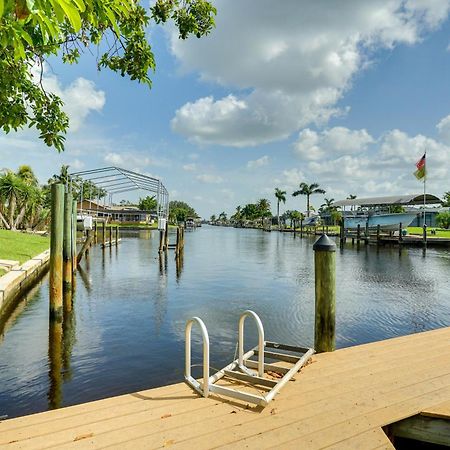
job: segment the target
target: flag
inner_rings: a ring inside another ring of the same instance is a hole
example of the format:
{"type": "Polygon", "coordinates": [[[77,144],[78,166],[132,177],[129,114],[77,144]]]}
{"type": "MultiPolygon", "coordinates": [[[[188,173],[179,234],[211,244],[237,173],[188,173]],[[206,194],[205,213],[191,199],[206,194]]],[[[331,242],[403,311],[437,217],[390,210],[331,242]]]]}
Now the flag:
{"type": "Polygon", "coordinates": [[[426,154],[424,154],[420,160],[416,163],[417,170],[414,173],[415,177],[419,180],[424,178],[426,175],[426,154]]]}

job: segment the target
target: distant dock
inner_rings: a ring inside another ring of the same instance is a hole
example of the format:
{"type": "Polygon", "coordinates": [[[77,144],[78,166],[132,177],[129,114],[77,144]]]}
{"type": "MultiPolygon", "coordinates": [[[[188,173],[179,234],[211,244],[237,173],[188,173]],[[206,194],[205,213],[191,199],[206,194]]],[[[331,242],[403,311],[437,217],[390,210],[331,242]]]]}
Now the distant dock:
{"type": "Polygon", "coordinates": [[[182,383],[4,421],[0,422],[0,449],[79,448],[102,448],[108,446],[121,449],[180,448],[192,449],[227,448],[342,449],[394,449],[391,439],[400,436],[431,441],[450,439],[450,327],[314,355],[311,363],[296,376],[265,409],[259,408],[213,396],[207,399],[198,397],[188,386],[182,383]]]}

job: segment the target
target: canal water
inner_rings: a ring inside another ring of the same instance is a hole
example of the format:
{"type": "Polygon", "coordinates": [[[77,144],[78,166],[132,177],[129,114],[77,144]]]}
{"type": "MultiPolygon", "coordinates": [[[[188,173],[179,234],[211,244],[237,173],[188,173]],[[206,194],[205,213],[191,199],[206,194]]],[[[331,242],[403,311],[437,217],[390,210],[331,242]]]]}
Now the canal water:
{"type": "MultiPolygon", "coordinates": [[[[73,308],[61,329],[48,328],[48,282],[47,278],[23,301],[0,331],[0,415],[16,416],[178,382],[183,379],[184,349],[184,326],[188,317],[199,316],[205,321],[210,335],[212,368],[221,368],[232,360],[236,352],[237,324],[240,312],[251,308],[262,318],[267,340],[313,346],[314,301],[313,238],[300,239],[292,234],[206,226],[186,234],[183,264],[175,264],[173,251],[160,262],[158,255],[158,233],[149,231],[131,232],[124,236],[119,246],[104,250],[94,246],[88,261],[83,261],[78,276],[73,308]]],[[[450,325],[450,251],[428,249],[425,258],[421,249],[360,247],[348,245],[343,251],[337,251],[337,347],[343,347],[450,325]]],[[[201,364],[201,340],[198,332],[193,332],[193,363],[201,364]]],[[[256,335],[250,320],[247,325],[248,345],[256,345],[256,335]]]]}

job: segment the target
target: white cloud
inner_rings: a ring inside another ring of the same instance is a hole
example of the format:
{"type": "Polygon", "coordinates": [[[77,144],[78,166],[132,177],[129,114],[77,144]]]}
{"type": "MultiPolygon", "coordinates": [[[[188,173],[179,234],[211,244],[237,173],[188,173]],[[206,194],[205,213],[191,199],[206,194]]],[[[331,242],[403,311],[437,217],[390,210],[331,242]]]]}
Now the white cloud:
{"type": "MultiPolygon", "coordinates": [[[[102,111],[106,98],[105,91],[97,90],[93,81],[80,77],[75,80],[69,85],[65,87],[61,84],[60,80],[52,73],[50,73],[47,65],[44,65],[42,83],[45,89],[61,97],[64,103],[63,110],[68,114],[70,123],[69,131],[72,132],[78,131],[85,121],[88,115],[93,111],[102,111]]],[[[36,66],[32,71],[35,78],[40,77],[40,68],[36,66]]]]}
{"type": "Polygon", "coordinates": [[[196,177],[197,180],[204,183],[211,184],[219,184],[223,182],[223,178],[219,176],[211,174],[201,174],[196,177]]]}
{"type": "Polygon", "coordinates": [[[442,141],[448,144],[450,144],[450,115],[444,117],[436,126],[438,130],[439,134],[440,137],[442,141]]]}
{"type": "Polygon", "coordinates": [[[139,169],[138,171],[142,171],[142,169],[151,166],[161,166],[165,164],[162,162],[148,156],[144,156],[142,153],[134,152],[123,152],[119,153],[115,152],[107,152],[103,159],[105,163],[113,165],[132,170],[139,169]]]}
{"type": "Polygon", "coordinates": [[[299,156],[309,160],[317,160],[322,158],[328,154],[337,155],[342,154],[357,153],[366,150],[367,146],[375,141],[372,138],[365,129],[359,130],[353,130],[343,127],[335,127],[318,133],[308,128],[300,132],[297,140],[294,144],[294,151],[299,156]]]}
{"type": "Polygon", "coordinates": [[[260,167],[267,166],[269,162],[269,157],[266,155],[262,156],[262,157],[255,160],[251,160],[247,162],[247,168],[252,169],[258,168],[260,167]]]}
{"type": "Polygon", "coordinates": [[[218,144],[239,147],[255,145],[283,138],[312,123],[325,123],[331,115],[339,113],[335,106],[350,87],[353,77],[369,63],[371,53],[380,48],[391,48],[400,44],[415,44],[427,32],[440,25],[447,16],[450,3],[446,0],[373,0],[367,3],[357,0],[335,3],[323,0],[284,0],[282,9],[269,0],[248,0],[244,2],[231,2],[224,0],[215,0],[218,9],[217,26],[210,35],[199,40],[179,40],[175,29],[171,35],[171,50],[180,62],[181,70],[198,72],[201,79],[228,87],[230,94],[222,98],[204,97],[185,104],[178,109],[171,124],[175,131],[200,144],[218,144]]]}
{"type": "Polygon", "coordinates": [[[79,170],[85,167],[85,163],[82,161],[78,159],[76,159],[71,161],[70,160],[69,165],[70,169],[79,170]]]}
{"type": "Polygon", "coordinates": [[[196,170],[197,168],[196,164],[194,163],[190,163],[182,166],[183,170],[192,172],[196,170]]]}

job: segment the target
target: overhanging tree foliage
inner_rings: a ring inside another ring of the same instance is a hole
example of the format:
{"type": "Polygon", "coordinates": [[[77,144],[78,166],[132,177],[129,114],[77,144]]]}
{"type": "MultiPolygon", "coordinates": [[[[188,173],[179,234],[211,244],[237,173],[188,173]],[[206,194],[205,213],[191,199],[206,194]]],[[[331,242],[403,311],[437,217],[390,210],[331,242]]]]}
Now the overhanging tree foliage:
{"type": "Polygon", "coordinates": [[[63,109],[63,104],[57,94],[45,91],[42,81],[44,61],[52,55],[61,56],[63,62],[72,64],[78,62],[81,52],[95,45],[100,55],[97,60],[97,69],[107,68],[152,87],[149,72],[155,70],[155,59],[146,35],[146,30],[152,18],[157,24],[173,20],[178,28],[180,38],[184,39],[193,34],[200,37],[210,32],[214,24],[215,9],[208,0],[157,0],[148,11],[136,0],[0,0],[0,127],[7,133],[27,126],[36,128],[40,133],[39,137],[49,146],[53,146],[59,151],[64,149],[64,136],[69,126],[69,120],[63,109]]]}

